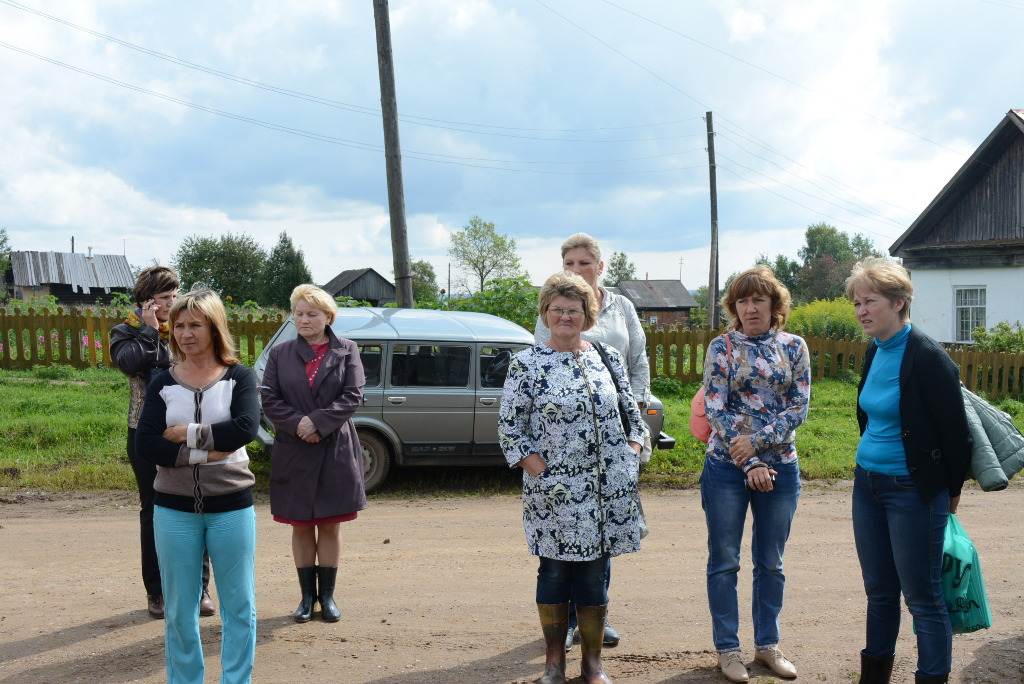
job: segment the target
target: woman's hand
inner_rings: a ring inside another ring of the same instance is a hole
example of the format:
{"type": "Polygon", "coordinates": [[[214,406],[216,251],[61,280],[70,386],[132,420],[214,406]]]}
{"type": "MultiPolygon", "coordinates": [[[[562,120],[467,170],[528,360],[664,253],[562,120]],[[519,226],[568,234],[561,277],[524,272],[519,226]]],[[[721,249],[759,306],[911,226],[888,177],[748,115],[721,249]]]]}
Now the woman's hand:
{"type": "Polygon", "coordinates": [[[182,444],[187,442],[188,426],[173,426],[167,428],[163,433],[163,438],[173,443],[182,444]]]}
{"type": "Polygon", "coordinates": [[[158,328],[159,326],[159,322],[156,316],[156,311],[161,307],[152,298],[142,304],[141,309],[141,317],[145,325],[149,327],[158,328]]]}
{"type": "Polygon", "coordinates": [[[318,443],[321,439],[319,435],[315,431],[313,434],[302,438],[305,442],[313,444],[318,443]]]}
{"type": "Polygon", "coordinates": [[[633,441],[629,441],[628,443],[631,448],[639,455],[642,451],[643,445],[637,442],[633,441]]]}
{"type": "Polygon", "coordinates": [[[308,416],[304,416],[299,422],[296,433],[298,437],[308,442],[314,443],[320,440],[316,427],[308,416]],[[315,441],[311,441],[310,437],[316,437],[315,441]]]}
{"type": "Polygon", "coordinates": [[[210,450],[207,455],[207,462],[215,462],[223,460],[233,452],[215,451],[210,450]]]}
{"type": "Polygon", "coordinates": [[[531,453],[530,455],[520,461],[520,466],[531,475],[535,477],[541,473],[547,468],[547,464],[538,453],[531,453]]]}
{"type": "Polygon", "coordinates": [[[766,492],[773,490],[773,483],[771,477],[778,473],[769,467],[758,466],[750,469],[747,474],[748,489],[766,492]]]}
{"type": "Polygon", "coordinates": [[[741,466],[748,460],[756,454],[752,443],[748,435],[738,435],[731,440],[730,445],[730,455],[737,466],[741,466]]]}
{"type": "Polygon", "coordinates": [[[955,514],[957,510],[959,501],[961,496],[950,497],[949,506],[949,513],[955,514]]]}

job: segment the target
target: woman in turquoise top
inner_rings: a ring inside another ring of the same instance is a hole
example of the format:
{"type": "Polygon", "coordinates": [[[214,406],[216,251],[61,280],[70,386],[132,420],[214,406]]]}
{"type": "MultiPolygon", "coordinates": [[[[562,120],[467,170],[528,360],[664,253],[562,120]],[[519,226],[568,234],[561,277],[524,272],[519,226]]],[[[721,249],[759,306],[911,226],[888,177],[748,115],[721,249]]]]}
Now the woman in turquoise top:
{"type": "Polygon", "coordinates": [[[955,512],[970,457],[970,442],[959,384],[959,370],[939,344],[911,325],[908,313],[914,290],[907,271],[895,262],[872,257],[857,264],[847,282],[847,296],[853,301],[859,323],[873,339],[866,352],[858,395],[858,418],[861,434],[856,460],[852,513],[856,545],[868,602],[865,648],[861,652],[861,684],[889,684],[901,618],[900,593],[916,621],[918,660],[915,676],[917,684],[947,683],[951,666],[952,632],[941,584],[944,534],[949,512],[955,512]]]}

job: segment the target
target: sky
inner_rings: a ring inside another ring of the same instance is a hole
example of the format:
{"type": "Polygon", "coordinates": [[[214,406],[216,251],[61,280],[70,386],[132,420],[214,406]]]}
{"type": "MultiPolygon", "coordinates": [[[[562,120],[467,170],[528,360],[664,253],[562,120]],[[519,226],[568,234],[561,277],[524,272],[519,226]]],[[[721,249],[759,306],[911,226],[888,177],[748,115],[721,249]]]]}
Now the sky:
{"type": "MultiPolygon", "coordinates": [[[[536,284],[558,269],[561,240],[581,230],[597,237],[606,256],[621,250],[636,264],[639,277],[681,279],[691,290],[707,282],[710,245],[709,177],[705,112],[714,112],[721,270],[723,276],[751,266],[759,253],[797,255],[807,225],[824,221],[887,248],[903,232],[1011,108],[1024,107],[1022,83],[1024,0],[837,1],[814,0],[391,0],[390,7],[410,252],[434,265],[442,287],[447,286],[449,236],[477,215],[516,239],[522,263],[536,284]]],[[[318,284],[344,270],[371,266],[390,279],[392,263],[373,5],[370,0],[167,2],[140,0],[0,0],[0,221],[15,250],[67,250],[124,253],[131,264],[169,263],[185,236],[247,233],[269,249],[285,231],[302,250],[318,284]]]]}

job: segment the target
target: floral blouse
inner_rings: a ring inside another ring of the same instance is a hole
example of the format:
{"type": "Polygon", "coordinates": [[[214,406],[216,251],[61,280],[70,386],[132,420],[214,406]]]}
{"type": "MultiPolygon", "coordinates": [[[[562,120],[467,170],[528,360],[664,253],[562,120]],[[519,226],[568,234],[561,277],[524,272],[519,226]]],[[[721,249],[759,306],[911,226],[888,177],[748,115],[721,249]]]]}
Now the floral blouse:
{"type": "Polygon", "coordinates": [[[801,337],[774,329],[757,336],[748,336],[736,330],[729,331],[732,347],[732,359],[727,359],[727,342],[723,335],[712,340],[705,357],[704,377],[706,414],[712,429],[706,455],[717,460],[732,462],[729,450],[730,440],[739,435],[748,435],[756,454],[743,464],[745,471],[757,463],[796,463],[795,429],[806,420],[809,405],[811,365],[808,347],[801,337]]]}
{"type": "Polygon", "coordinates": [[[631,392],[622,355],[612,347],[604,346],[622,391],[618,395],[607,368],[593,347],[577,354],[556,351],[541,343],[518,353],[511,362],[505,383],[499,418],[499,442],[506,458],[512,468],[532,453],[538,453],[548,466],[537,477],[523,471],[524,525],[530,554],[559,560],[586,561],[608,554],[613,556],[637,551],[640,547],[638,479],[639,456],[628,444],[628,440],[642,443],[643,433],[640,414],[631,392]],[[620,404],[627,411],[629,434],[625,434],[619,411],[620,404]]]}

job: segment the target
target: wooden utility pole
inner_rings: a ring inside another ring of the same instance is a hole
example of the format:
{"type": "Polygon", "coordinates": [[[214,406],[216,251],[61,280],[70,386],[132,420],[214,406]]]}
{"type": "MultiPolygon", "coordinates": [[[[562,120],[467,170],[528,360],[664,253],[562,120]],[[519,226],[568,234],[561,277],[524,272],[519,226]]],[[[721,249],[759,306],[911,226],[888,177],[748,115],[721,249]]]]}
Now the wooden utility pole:
{"type": "Polygon", "coordinates": [[[414,307],[410,258],[409,253],[398,123],[392,47],[388,4],[387,0],[373,0],[385,145],[386,168],[394,269],[396,282],[397,304],[398,308],[410,308],[414,307]]]}
{"type": "Polygon", "coordinates": [[[718,217],[716,171],[712,112],[708,111],[706,115],[709,163],[711,215],[711,241],[708,294],[708,324],[713,329],[717,329],[719,325],[719,305],[718,284],[719,280],[718,265],[718,254],[719,250],[718,239],[718,217]]]}

